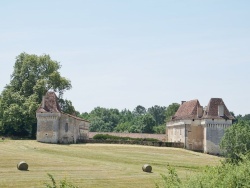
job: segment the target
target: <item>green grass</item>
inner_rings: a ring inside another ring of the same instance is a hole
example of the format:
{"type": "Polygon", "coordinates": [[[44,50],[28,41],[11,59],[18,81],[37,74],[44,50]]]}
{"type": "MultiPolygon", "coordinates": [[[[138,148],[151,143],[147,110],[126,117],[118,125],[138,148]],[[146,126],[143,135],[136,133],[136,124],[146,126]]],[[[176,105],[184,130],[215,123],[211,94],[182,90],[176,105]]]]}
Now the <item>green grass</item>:
{"type": "Polygon", "coordinates": [[[98,144],[84,144],[60,145],[40,143],[32,140],[6,140],[0,143],[0,187],[44,187],[45,182],[50,183],[47,173],[52,174],[57,181],[61,180],[65,178],[74,184],[84,188],[103,187],[111,188],[122,187],[126,188],[131,187],[155,187],[155,183],[161,180],[160,173],[166,173],[166,165],[169,164],[175,167],[180,178],[184,180],[190,175],[200,172],[202,167],[209,165],[215,165],[219,163],[220,159],[219,157],[188,151],[183,149],[146,146],[128,145],[98,144]],[[24,160],[29,164],[29,171],[19,171],[16,167],[17,163],[24,160]],[[152,165],[152,173],[146,173],[142,171],[142,166],[147,163],[152,165]]]}

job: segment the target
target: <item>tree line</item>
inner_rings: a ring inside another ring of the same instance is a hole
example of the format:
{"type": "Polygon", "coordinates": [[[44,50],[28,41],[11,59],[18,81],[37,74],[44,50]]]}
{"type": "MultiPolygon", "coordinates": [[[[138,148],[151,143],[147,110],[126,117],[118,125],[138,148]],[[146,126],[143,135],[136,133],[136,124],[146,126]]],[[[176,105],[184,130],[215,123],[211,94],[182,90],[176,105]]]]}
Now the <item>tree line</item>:
{"type": "Polygon", "coordinates": [[[173,114],[178,110],[179,104],[175,103],[171,103],[168,107],[155,105],[147,109],[140,105],[136,106],[133,111],[126,109],[120,111],[117,109],[111,109],[99,107],[94,108],[90,113],[85,113],[79,114],[79,116],[90,121],[91,122],[90,131],[95,132],[118,132],[141,133],[154,133],[165,134],[166,130],[166,121],[170,119],[173,114]]]}
{"type": "Polygon", "coordinates": [[[58,93],[59,103],[62,111],[66,113],[78,116],[91,121],[90,131],[101,131],[110,132],[114,131],[119,132],[161,133],[165,133],[165,123],[178,108],[180,104],[174,103],[167,107],[156,105],[147,109],[144,107],[139,105],[132,111],[125,109],[120,111],[117,109],[110,109],[99,107],[97,107],[89,113],[81,113],[75,110],[74,106],[70,100],[63,99],[64,92],[72,87],[70,80],[62,76],[59,71],[61,67],[60,63],[51,59],[49,55],[43,55],[39,56],[32,54],[22,53],[16,57],[13,73],[12,72],[10,83],[6,85],[0,96],[0,135],[34,137],[35,139],[36,131],[36,112],[42,100],[47,91],[53,91],[58,93]]]}
{"type": "MultiPolygon", "coordinates": [[[[46,94],[47,91],[53,91],[58,93],[59,103],[63,112],[77,116],[90,121],[91,122],[90,131],[101,132],[120,132],[143,133],[165,133],[166,123],[177,110],[180,104],[176,103],[173,103],[168,106],[160,106],[156,105],[147,109],[140,105],[136,106],[133,111],[126,109],[121,110],[110,108],[96,107],[90,112],[81,113],[76,111],[71,101],[63,98],[64,92],[72,88],[70,80],[62,76],[59,71],[61,67],[60,63],[51,59],[49,55],[43,55],[39,56],[32,54],[22,53],[16,57],[13,73],[12,72],[10,83],[6,85],[0,96],[0,134],[2,135],[31,137],[35,138],[36,134],[36,124],[37,122],[35,113],[42,100],[42,96],[46,94]]],[[[250,120],[250,113],[244,116],[238,114],[234,123],[245,120],[250,120]]]]}

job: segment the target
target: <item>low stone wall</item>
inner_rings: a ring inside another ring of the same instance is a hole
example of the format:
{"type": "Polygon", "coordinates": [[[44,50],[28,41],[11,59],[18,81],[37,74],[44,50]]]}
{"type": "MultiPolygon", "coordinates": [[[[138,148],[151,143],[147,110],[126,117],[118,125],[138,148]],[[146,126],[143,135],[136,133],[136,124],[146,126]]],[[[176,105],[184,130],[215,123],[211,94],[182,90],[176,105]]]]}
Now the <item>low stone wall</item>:
{"type": "Polygon", "coordinates": [[[106,134],[114,136],[124,137],[137,138],[153,138],[163,142],[166,142],[167,140],[167,134],[153,134],[137,133],[123,133],[107,132],[89,132],[89,137],[90,139],[94,137],[97,134],[106,134]]]}
{"type": "Polygon", "coordinates": [[[134,140],[130,141],[128,140],[124,141],[114,140],[99,140],[89,139],[91,140],[86,140],[81,143],[95,143],[112,144],[122,144],[139,145],[151,146],[162,147],[171,147],[180,148],[184,148],[184,143],[176,142],[166,142],[158,141],[160,142],[146,141],[142,141],[134,140]]]}

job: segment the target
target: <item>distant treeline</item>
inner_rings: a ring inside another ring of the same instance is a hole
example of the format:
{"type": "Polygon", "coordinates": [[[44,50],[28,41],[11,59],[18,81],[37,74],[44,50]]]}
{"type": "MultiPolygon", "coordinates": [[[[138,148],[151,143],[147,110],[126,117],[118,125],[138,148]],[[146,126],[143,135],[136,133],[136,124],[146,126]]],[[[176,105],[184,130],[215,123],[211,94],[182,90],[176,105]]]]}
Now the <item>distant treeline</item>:
{"type": "MultiPolygon", "coordinates": [[[[61,67],[60,63],[51,59],[49,55],[38,56],[33,54],[20,53],[16,58],[11,77],[10,83],[7,84],[0,95],[0,135],[6,136],[29,137],[35,138],[36,134],[37,121],[36,118],[36,111],[47,91],[53,91],[58,93],[60,107],[63,112],[81,117],[90,121],[91,122],[90,131],[99,132],[118,132],[141,133],[165,133],[166,123],[177,110],[180,104],[173,103],[167,107],[155,105],[147,109],[140,105],[136,106],[134,110],[131,111],[127,109],[122,110],[97,107],[93,109],[90,113],[81,113],[76,111],[71,101],[63,99],[63,93],[72,88],[70,80],[62,76],[59,71],[61,67]]],[[[250,120],[250,113],[244,116],[237,114],[235,122],[243,120],[250,120]]]]}
{"type": "Polygon", "coordinates": [[[60,74],[59,70],[61,67],[60,63],[51,59],[49,55],[38,56],[33,54],[22,53],[16,57],[10,82],[0,94],[0,135],[6,136],[29,137],[35,138],[36,134],[37,121],[36,118],[36,111],[47,91],[53,91],[57,93],[59,98],[59,104],[63,112],[81,117],[91,121],[90,131],[115,132],[149,133],[165,133],[165,126],[166,120],[172,116],[178,108],[180,104],[174,103],[167,107],[156,105],[147,109],[144,107],[139,105],[132,111],[125,109],[121,111],[117,109],[110,109],[97,107],[89,113],[80,113],[76,111],[71,101],[63,99],[63,93],[67,90],[71,89],[71,82],[60,74]]]}
{"type": "Polygon", "coordinates": [[[143,106],[139,105],[132,111],[125,109],[120,111],[117,109],[111,109],[99,107],[94,108],[90,113],[85,113],[87,112],[81,114],[77,113],[78,116],[91,122],[90,131],[95,132],[117,132],[140,133],[155,133],[164,134],[166,130],[166,121],[170,119],[173,114],[178,110],[179,104],[173,103],[167,107],[155,105],[147,109],[143,106]]]}
{"type": "MultiPolygon", "coordinates": [[[[171,119],[171,118],[179,108],[179,104],[173,103],[167,107],[155,105],[147,109],[143,106],[139,105],[132,111],[125,109],[120,111],[117,109],[111,109],[99,107],[94,108],[90,113],[85,112],[85,113],[80,114],[79,111],[76,115],[91,122],[90,131],[93,132],[117,132],[140,133],[151,133],[164,134],[166,131],[166,122],[171,119]]],[[[250,114],[246,114],[245,116],[239,115],[235,116],[233,112],[231,112],[235,117],[234,123],[238,123],[239,121],[250,120],[250,114]]]]}

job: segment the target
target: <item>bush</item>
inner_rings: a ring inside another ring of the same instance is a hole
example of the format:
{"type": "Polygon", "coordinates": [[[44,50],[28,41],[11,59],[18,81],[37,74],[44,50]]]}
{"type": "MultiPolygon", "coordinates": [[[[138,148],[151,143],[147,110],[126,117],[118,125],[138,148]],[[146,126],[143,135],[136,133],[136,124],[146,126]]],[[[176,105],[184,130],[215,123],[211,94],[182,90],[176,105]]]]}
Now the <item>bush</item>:
{"type": "MultiPolygon", "coordinates": [[[[241,156],[242,160],[237,164],[229,163],[224,161],[219,166],[211,167],[207,166],[202,173],[191,177],[185,182],[185,184],[181,182],[174,168],[168,165],[167,170],[168,168],[168,175],[161,175],[163,182],[162,184],[164,188],[176,187],[181,188],[233,188],[250,187],[249,181],[250,177],[250,162],[249,157],[241,156]]],[[[155,185],[158,188],[162,187],[158,184],[155,185]]]]}
{"type": "Polygon", "coordinates": [[[228,161],[235,163],[242,160],[241,157],[248,153],[250,150],[250,121],[241,121],[236,124],[234,124],[227,129],[221,141],[221,145],[220,143],[221,148],[224,152],[225,156],[226,156],[228,161]]]}
{"type": "Polygon", "coordinates": [[[244,161],[237,163],[239,164],[225,163],[225,162],[218,166],[214,167],[206,167],[206,168],[203,173],[192,178],[188,181],[187,186],[187,187],[198,188],[208,188],[210,187],[219,188],[223,187],[228,188],[233,188],[238,187],[236,188],[245,187],[250,187],[249,181],[250,177],[250,161],[248,160],[242,160],[244,161]]]}
{"type": "MultiPolygon", "coordinates": [[[[161,174],[162,180],[163,180],[163,184],[164,188],[178,188],[182,187],[182,183],[177,174],[175,168],[174,168],[168,164],[167,167],[168,172],[167,175],[161,174]]],[[[161,187],[160,185],[156,183],[156,188],[160,188],[161,187]]]]}
{"type": "Polygon", "coordinates": [[[59,182],[59,186],[57,186],[57,184],[53,176],[54,175],[52,175],[48,173],[47,175],[48,175],[52,183],[52,185],[51,185],[47,183],[45,183],[45,186],[48,188],[78,188],[78,186],[76,186],[69,182],[65,179],[64,179],[59,182]]]}
{"type": "Polygon", "coordinates": [[[124,141],[122,140],[127,141],[146,141],[159,142],[159,140],[152,138],[139,138],[123,137],[116,136],[105,134],[96,134],[93,138],[93,139],[98,140],[111,140],[124,141]]]}
{"type": "Polygon", "coordinates": [[[246,155],[250,150],[250,121],[241,121],[236,124],[234,124],[227,129],[221,141],[220,146],[223,151],[225,156],[227,157],[227,161],[234,163],[238,163],[237,162],[242,160],[241,157],[242,156],[246,155]]]}

